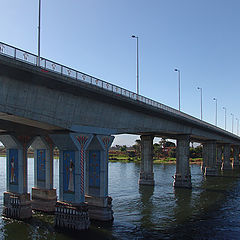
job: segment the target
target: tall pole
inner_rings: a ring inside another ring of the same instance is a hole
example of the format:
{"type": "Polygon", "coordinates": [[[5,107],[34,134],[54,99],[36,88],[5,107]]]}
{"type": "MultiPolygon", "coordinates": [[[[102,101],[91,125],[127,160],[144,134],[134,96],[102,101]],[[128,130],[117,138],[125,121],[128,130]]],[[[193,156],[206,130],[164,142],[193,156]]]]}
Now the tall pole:
{"type": "Polygon", "coordinates": [[[138,36],[132,35],[132,38],[136,38],[137,42],[137,77],[136,90],[138,96],[139,94],[139,59],[138,44],[138,36]]]}
{"type": "Polygon", "coordinates": [[[39,0],[39,14],[38,29],[38,54],[37,65],[40,66],[40,34],[41,20],[41,0],[39,0]]]}
{"type": "Polygon", "coordinates": [[[180,70],[178,69],[174,69],[177,73],[178,71],[178,94],[179,100],[178,98],[179,106],[179,112],[181,110],[180,103],[180,70]]]}
{"type": "Polygon", "coordinates": [[[197,87],[198,90],[200,90],[200,97],[201,101],[200,105],[201,117],[201,121],[202,119],[202,88],[201,87],[197,87]]]}
{"type": "Polygon", "coordinates": [[[215,98],[212,99],[216,102],[215,116],[215,124],[217,127],[217,99],[215,98]]]}
{"type": "Polygon", "coordinates": [[[231,113],[232,117],[232,132],[233,134],[234,124],[234,114],[231,113]]]}
{"type": "Polygon", "coordinates": [[[226,108],[224,106],[223,108],[225,111],[225,131],[226,129],[226,108]]]}
{"type": "Polygon", "coordinates": [[[237,122],[237,135],[239,135],[239,120],[240,119],[236,118],[237,122]]]}

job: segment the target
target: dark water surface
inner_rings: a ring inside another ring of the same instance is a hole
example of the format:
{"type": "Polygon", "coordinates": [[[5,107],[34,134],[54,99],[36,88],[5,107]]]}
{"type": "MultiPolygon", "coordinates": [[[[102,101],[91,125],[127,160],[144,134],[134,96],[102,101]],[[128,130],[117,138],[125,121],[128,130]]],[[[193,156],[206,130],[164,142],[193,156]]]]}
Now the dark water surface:
{"type": "MultiPolygon", "coordinates": [[[[82,239],[151,239],[240,239],[240,171],[230,171],[219,177],[204,178],[198,165],[191,165],[192,180],[193,190],[183,189],[175,189],[172,187],[173,177],[175,170],[175,165],[154,165],[155,183],[154,187],[147,186],[139,187],[138,181],[140,166],[134,163],[109,163],[109,195],[113,198],[114,222],[111,224],[92,223],[90,230],[78,233],[56,231],[53,226],[54,217],[38,213],[34,215],[32,219],[26,222],[0,218],[0,239],[34,239],[38,240],[43,239],[55,239],[59,240],[82,239]]],[[[0,214],[2,213],[3,201],[3,193],[6,188],[5,158],[0,158],[1,163],[0,174],[0,214]]],[[[28,169],[29,185],[29,192],[33,185],[33,159],[29,159],[28,169]]],[[[58,183],[58,160],[54,160],[55,174],[54,185],[57,189],[58,183]]]]}

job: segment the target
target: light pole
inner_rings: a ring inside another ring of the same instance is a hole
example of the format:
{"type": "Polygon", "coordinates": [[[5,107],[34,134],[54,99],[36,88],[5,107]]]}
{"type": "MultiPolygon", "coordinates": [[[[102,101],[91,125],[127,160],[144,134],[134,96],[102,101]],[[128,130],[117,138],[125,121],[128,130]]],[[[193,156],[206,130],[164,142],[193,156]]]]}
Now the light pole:
{"type": "Polygon", "coordinates": [[[180,70],[178,69],[174,69],[174,71],[178,72],[178,88],[179,102],[179,112],[181,108],[180,107],[180,70]]]}
{"type": "Polygon", "coordinates": [[[224,106],[223,108],[225,111],[225,131],[226,129],[226,108],[224,106]]]}
{"type": "Polygon", "coordinates": [[[232,132],[233,134],[234,124],[234,114],[231,113],[232,117],[232,132]]]}
{"type": "Polygon", "coordinates": [[[138,96],[139,94],[139,60],[138,45],[138,36],[132,35],[132,38],[136,38],[137,42],[137,87],[136,85],[137,91],[136,90],[137,94],[138,96]]]}
{"type": "Polygon", "coordinates": [[[38,30],[38,55],[37,62],[37,66],[40,66],[40,33],[41,19],[41,0],[39,0],[39,15],[38,30]]]}
{"type": "Polygon", "coordinates": [[[201,121],[202,119],[202,88],[201,87],[197,87],[198,90],[200,90],[201,99],[201,103],[200,107],[201,111],[201,121]]]}
{"type": "Polygon", "coordinates": [[[237,122],[237,135],[239,135],[239,120],[240,119],[236,118],[237,122]]]}
{"type": "Polygon", "coordinates": [[[217,99],[215,98],[212,99],[216,102],[215,118],[215,124],[217,127],[217,99]]]}

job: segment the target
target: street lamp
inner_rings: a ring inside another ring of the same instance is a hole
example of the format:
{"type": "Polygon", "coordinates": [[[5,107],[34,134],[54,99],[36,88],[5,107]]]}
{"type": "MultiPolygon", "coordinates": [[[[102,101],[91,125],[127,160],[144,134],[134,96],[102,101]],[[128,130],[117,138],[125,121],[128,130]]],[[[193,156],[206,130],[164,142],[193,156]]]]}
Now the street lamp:
{"type": "Polygon", "coordinates": [[[217,127],[217,99],[215,98],[212,99],[216,102],[215,118],[215,124],[217,127]]]}
{"type": "Polygon", "coordinates": [[[137,95],[139,95],[139,61],[138,46],[138,36],[132,35],[132,38],[136,38],[137,42],[137,87],[136,85],[137,89],[137,95]]]}
{"type": "Polygon", "coordinates": [[[237,135],[239,135],[239,120],[240,119],[236,118],[237,122],[237,135]]]}
{"type": "Polygon", "coordinates": [[[179,102],[179,112],[180,110],[180,70],[178,69],[174,69],[174,71],[178,72],[178,88],[179,102]]]}
{"type": "Polygon", "coordinates": [[[225,131],[226,129],[226,108],[224,106],[223,108],[225,111],[225,131]]]}
{"type": "Polygon", "coordinates": [[[201,106],[200,104],[201,110],[201,121],[202,119],[202,88],[201,87],[197,87],[198,90],[200,90],[201,96],[201,106]]]}
{"type": "Polygon", "coordinates": [[[232,117],[232,132],[233,134],[234,122],[234,114],[231,113],[232,117]]]}
{"type": "Polygon", "coordinates": [[[40,33],[41,19],[41,0],[39,0],[39,15],[38,30],[38,55],[37,62],[37,66],[40,66],[40,33]]]}

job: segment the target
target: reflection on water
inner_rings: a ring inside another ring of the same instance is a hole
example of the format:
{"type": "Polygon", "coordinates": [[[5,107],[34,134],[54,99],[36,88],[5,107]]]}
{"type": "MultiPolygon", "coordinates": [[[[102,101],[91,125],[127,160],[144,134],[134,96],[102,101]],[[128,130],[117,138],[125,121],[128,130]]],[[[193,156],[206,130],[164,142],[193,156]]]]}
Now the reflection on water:
{"type": "MultiPolygon", "coordinates": [[[[56,231],[53,226],[54,216],[50,216],[38,213],[31,219],[27,222],[5,219],[0,219],[0,239],[58,239],[62,240],[77,239],[152,239],[239,239],[240,231],[240,171],[228,171],[218,177],[214,177],[204,178],[198,165],[191,165],[192,181],[193,189],[174,189],[172,186],[173,179],[172,178],[175,172],[175,165],[154,165],[155,186],[138,186],[138,180],[140,168],[139,164],[131,163],[109,163],[109,194],[113,199],[114,222],[110,224],[106,224],[93,222],[89,231],[78,233],[56,231]]],[[[2,196],[6,186],[5,175],[5,158],[0,158],[1,163],[0,174],[0,212],[2,212],[3,200],[2,196]]],[[[33,159],[28,159],[29,166],[28,170],[29,192],[33,185],[33,159]]],[[[58,188],[58,160],[54,160],[54,186],[58,188]]]]}

